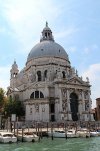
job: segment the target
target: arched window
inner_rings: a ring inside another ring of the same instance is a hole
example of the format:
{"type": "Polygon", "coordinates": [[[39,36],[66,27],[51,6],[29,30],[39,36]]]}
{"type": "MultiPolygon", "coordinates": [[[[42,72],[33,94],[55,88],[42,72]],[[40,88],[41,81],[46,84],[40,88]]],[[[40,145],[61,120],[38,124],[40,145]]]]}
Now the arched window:
{"type": "Polygon", "coordinates": [[[48,31],[48,37],[50,37],[50,33],[48,31]]]}
{"type": "Polygon", "coordinates": [[[65,71],[62,71],[63,77],[64,78],[66,78],[65,73],[65,71]]]}
{"type": "Polygon", "coordinates": [[[30,95],[31,100],[32,99],[35,99],[44,98],[44,96],[42,92],[40,91],[36,91],[34,92],[30,95]]]}
{"type": "Polygon", "coordinates": [[[16,77],[16,74],[14,72],[13,77],[16,77]]]}
{"type": "Polygon", "coordinates": [[[47,38],[47,33],[45,33],[45,37],[47,38]]]}
{"type": "Polygon", "coordinates": [[[34,92],[33,92],[30,97],[31,98],[35,99],[34,98],[34,92]]]}
{"type": "Polygon", "coordinates": [[[35,91],[35,98],[39,98],[39,91],[35,91]]]}
{"type": "Polygon", "coordinates": [[[44,73],[44,78],[47,78],[47,70],[45,70],[44,73]]]}
{"type": "Polygon", "coordinates": [[[41,71],[37,71],[38,81],[41,81],[41,71]]]}
{"type": "Polygon", "coordinates": [[[40,98],[44,98],[44,96],[42,92],[40,92],[40,98]]]}

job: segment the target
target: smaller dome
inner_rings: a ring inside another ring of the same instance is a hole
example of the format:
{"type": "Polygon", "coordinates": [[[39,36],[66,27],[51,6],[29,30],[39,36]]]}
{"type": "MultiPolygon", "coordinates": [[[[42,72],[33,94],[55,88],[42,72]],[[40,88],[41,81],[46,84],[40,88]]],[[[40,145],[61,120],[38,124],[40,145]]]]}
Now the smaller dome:
{"type": "Polygon", "coordinates": [[[12,66],[12,69],[18,69],[18,64],[17,66],[16,62],[15,60],[12,66]]]}

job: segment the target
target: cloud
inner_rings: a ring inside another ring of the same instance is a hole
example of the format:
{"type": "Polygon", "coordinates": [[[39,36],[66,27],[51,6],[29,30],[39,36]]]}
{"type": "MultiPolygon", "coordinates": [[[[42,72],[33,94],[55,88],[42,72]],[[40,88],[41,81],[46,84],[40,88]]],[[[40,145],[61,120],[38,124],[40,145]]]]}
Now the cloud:
{"type": "Polygon", "coordinates": [[[67,49],[71,52],[76,52],[77,50],[75,46],[72,46],[67,49]]]}
{"type": "MultiPolygon", "coordinates": [[[[17,49],[17,53],[27,53],[33,46],[35,44],[39,42],[41,33],[41,26],[39,25],[43,24],[43,28],[45,26],[45,22],[48,21],[49,21],[50,25],[51,25],[58,21],[60,16],[64,13],[64,9],[65,7],[64,3],[57,3],[52,0],[37,0],[39,1],[31,0],[13,0],[15,1],[10,0],[6,0],[1,3],[2,7],[1,12],[3,17],[7,23],[9,28],[9,31],[13,33],[12,34],[10,33],[12,37],[16,38],[17,41],[15,42],[19,44],[19,52],[17,49]]],[[[78,30],[77,28],[73,26],[73,27],[69,25],[66,30],[66,27],[61,28],[61,31],[55,33],[55,39],[65,38],[66,36],[66,40],[70,40],[71,37],[72,39],[73,34],[77,32],[78,30]]],[[[67,8],[67,12],[69,12],[71,10],[67,8]]]]}
{"type": "Polygon", "coordinates": [[[89,77],[90,83],[92,85],[91,90],[92,95],[91,93],[91,95],[93,103],[93,108],[96,104],[95,103],[95,99],[99,97],[100,97],[100,63],[96,64],[94,64],[90,65],[88,69],[82,74],[84,79],[87,77],[89,77]]]}
{"type": "Polygon", "coordinates": [[[69,40],[69,36],[70,37],[80,29],[74,27],[70,27],[66,29],[64,27],[64,29],[57,33],[55,33],[55,37],[58,38],[63,38],[68,37],[69,40]]]}
{"type": "Polygon", "coordinates": [[[88,47],[85,47],[83,52],[86,54],[88,54],[92,52],[93,51],[97,50],[98,48],[99,47],[95,44],[88,47]]]}
{"type": "Polygon", "coordinates": [[[9,87],[10,82],[9,84],[10,80],[10,69],[11,67],[10,66],[2,67],[4,66],[0,67],[0,87],[2,87],[6,92],[8,85],[9,87]]]}
{"type": "MultiPolygon", "coordinates": [[[[2,7],[3,8],[1,11],[1,12],[3,16],[7,22],[11,31],[12,31],[14,37],[15,35],[16,37],[16,38],[23,46],[24,52],[28,50],[26,49],[33,43],[34,39],[37,39],[36,35],[40,35],[41,31],[40,26],[43,22],[43,25],[48,19],[51,23],[52,22],[58,17],[61,12],[61,9],[58,8],[61,6],[58,6],[54,5],[52,1],[43,0],[45,1],[39,0],[38,1],[32,0],[13,0],[15,1],[10,0],[6,1],[3,2],[2,7]]],[[[38,38],[40,38],[39,36],[38,38]]]]}

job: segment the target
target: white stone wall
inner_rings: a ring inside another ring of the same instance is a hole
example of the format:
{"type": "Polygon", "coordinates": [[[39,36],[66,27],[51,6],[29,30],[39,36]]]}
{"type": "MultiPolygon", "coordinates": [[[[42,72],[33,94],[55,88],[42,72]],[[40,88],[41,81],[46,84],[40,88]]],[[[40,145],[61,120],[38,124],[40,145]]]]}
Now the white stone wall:
{"type": "MultiPolygon", "coordinates": [[[[13,78],[14,79],[11,79],[10,87],[18,88],[19,90],[18,95],[19,93],[20,98],[22,101],[27,100],[26,111],[26,120],[41,121],[48,121],[50,120],[49,107],[49,97],[50,99],[49,92],[49,87],[53,88],[54,92],[55,91],[54,95],[55,111],[55,117],[56,121],[61,121],[63,116],[64,118],[64,115],[67,120],[72,120],[71,114],[70,103],[70,94],[74,91],[77,95],[79,100],[78,109],[78,114],[80,115],[80,119],[90,120],[89,119],[88,113],[82,113],[86,111],[85,106],[86,100],[89,100],[89,107],[88,111],[92,110],[91,109],[91,102],[90,93],[88,93],[88,97],[85,99],[84,94],[85,96],[85,92],[90,90],[89,84],[88,84],[81,79],[83,78],[78,77],[78,76],[75,70],[70,66],[70,62],[66,61],[65,59],[50,57],[46,57],[42,58],[39,58],[31,60],[30,61],[26,63],[26,66],[21,74],[20,72],[18,78],[17,76],[17,80],[13,78]],[[30,101],[30,95],[37,90],[40,91],[44,94],[44,100],[47,98],[48,102],[38,102],[39,106],[39,110],[40,111],[36,112],[34,101],[32,105],[28,104],[30,101]],[[66,94],[65,98],[67,102],[66,115],[66,117],[62,111],[62,106],[63,102],[62,89],[65,88],[66,90],[66,94]],[[42,75],[41,81],[38,81],[37,75],[37,71],[41,71],[41,77],[42,75]],[[46,69],[47,71],[47,78],[44,78],[44,73],[46,69]],[[62,71],[66,72],[65,73],[65,78],[63,79],[62,71]],[[32,113],[30,113],[31,108],[32,109],[32,113]]],[[[13,97],[14,95],[13,90],[11,93],[13,97]]]]}

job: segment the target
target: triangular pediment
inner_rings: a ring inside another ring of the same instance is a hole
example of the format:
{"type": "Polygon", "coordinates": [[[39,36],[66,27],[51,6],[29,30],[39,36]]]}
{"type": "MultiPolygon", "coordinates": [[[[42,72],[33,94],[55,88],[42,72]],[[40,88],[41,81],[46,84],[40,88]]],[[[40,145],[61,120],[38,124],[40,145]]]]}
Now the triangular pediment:
{"type": "Polygon", "coordinates": [[[7,91],[7,95],[13,92],[13,89],[10,87],[6,88],[9,89],[7,91]]]}
{"type": "Polygon", "coordinates": [[[82,85],[86,83],[80,78],[78,77],[74,77],[70,79],[69,78],[68,83],[73,84],[82,85]]]}
{"type": "Polygon", "coordinates": [[[19,92],[19,89],[18,88],[14,88],[14,89],[11,87],[9,87],[7,93],[8,94],[9,94],[13,92],[19,92]]]}

